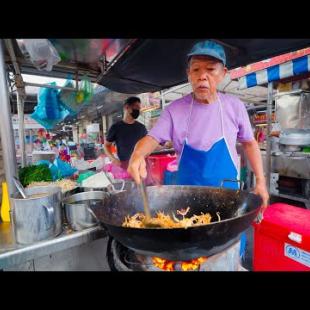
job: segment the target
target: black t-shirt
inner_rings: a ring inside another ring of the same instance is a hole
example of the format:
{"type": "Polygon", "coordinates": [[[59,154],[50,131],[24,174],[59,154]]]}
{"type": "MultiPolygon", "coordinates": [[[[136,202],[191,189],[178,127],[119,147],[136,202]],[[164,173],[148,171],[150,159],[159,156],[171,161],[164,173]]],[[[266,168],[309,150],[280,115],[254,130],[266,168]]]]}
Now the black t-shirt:
{"type": "Polygon", "coordinates": [[[147,134],[146,127],[142,124],[136,120],[133,124],[128,124],[122,121],[119,121],[111,126],[108,133],[107,137],[107,141],[116,143],[117,150],[118,156],[121,161],[125,161],[129,160],[132,153],[134,149],[136,143],[143,137],[147,134]]]}

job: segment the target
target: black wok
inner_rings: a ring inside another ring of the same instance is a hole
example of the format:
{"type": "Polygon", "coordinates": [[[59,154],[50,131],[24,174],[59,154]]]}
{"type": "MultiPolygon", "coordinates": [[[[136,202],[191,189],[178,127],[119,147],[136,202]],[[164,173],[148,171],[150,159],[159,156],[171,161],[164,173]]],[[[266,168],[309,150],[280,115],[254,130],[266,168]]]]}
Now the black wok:
{"type": "Polygon", "coordinates": [[[239,240],[241,233],[249,227],[258,214],[262,202],[261,198],[257,195],[243,191],[236,191],[228,189],[196,186],[152,186],[147,188],[152,216],[158,211],[162,211],[168,214],[184,208],[191,207],[187,216],[209,212],[215,222],[205,225],[186,228],[134,228],[122,227],[125,216],[143,212],[143,203],[139,191],[135,188],[117,193],[105,195],[103,205],[95,205],[91,207],[93,211],[110,236],[114,237],[118,241],[125,246],[143,255],[156,256],[172,260],[188,260],[202,256],[211,256],[224,250],[239,240]],[[219,223],[216,211],[220,214],[221,220],[219,223]]]}

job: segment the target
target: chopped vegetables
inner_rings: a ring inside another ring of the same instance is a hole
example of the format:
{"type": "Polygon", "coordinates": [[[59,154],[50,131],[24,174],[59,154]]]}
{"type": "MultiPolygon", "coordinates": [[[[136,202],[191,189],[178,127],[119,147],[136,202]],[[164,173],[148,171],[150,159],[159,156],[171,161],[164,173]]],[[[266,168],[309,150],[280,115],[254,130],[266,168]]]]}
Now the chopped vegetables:
{"type": "Polygon", "coordinates": [[[28,186],[29,184],[33,182],[48,181],[52,181],[52,177],[50,169],[45,165],[43,164],[41,165],[31,165],[20,169],[19,172],[19,177],[20,181],[24,187],[28,186]]]}

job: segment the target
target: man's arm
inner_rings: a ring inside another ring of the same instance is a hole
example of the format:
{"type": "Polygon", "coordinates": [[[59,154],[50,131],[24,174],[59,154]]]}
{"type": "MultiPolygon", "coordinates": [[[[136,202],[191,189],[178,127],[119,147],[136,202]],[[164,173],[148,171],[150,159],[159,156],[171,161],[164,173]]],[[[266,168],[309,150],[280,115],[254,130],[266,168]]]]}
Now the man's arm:
{"type": "Polygon", "coordinates": [[[132,154],[130,159],[128,168],[128,172],[133,178],[138,185],[141,181],[141,177],[145,179],[147,175],[145,157],[147,156],[153,152],[159,144],[153,137],[149,136],[145,136],[137,142],[133,154],[132,154]]]}
{"type": "Polygon", "coordinates": [[[112,162],[114,164],[118,166],[121,166],[121,162],[113,155],[111,151],[111,147],[114,141],[116,141],[117,133],[117,129],[116,124],[113,124],[110,128],[106,137],[106,142],[105,140],[104,147],[105,153],[109,158],[112,162]]]}
{"type": "Polygon", "coordinates": [[[112,153],[110,149],[112,145],[112,142],[106,141],[105,140],[104,147],[105,153],[114,164],[119,166],[121,165],[120,161],[116,158],[115,157],[112,153]]]}
{"type": "Polygon", "coordinates": [[[152,153],[160,143],[171,139],[172,134],[172,119],[169,110],[170,106],[163,111],[159,119],[156,123],[154,127],[150,130],[149,134],[139,140],[135,147],[134,151],[130,158],[129,165],[127,170],[131,175],[137,184],[140,184],[141,178],[146,178],[147,174],[146,167],[145,157],[152,153]]]}
{"type": "Polygon", "coordinates": [[[263,200],[263,208],[266,208],[268,204],[269,196],[266,185],[266,182],[263,170],[263,166],[261,154],[258,144],[256,140],[251,140],[253,141],[246,142],[242,142],[242,145],[244,149],[245,154],[248,160],[255,175],[256,179],[256,185],[254,190],[254,194],[255,193],[261,196],[263,200]]]}

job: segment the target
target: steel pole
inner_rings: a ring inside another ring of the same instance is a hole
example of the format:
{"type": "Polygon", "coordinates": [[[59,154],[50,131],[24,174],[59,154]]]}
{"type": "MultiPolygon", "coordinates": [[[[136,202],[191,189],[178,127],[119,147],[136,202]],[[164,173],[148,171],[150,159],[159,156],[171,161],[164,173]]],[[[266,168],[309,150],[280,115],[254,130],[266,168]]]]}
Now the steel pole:
{"type": "Polygon", "coordinates": [[[25,142],[24,123],[24,101],[21,95],[20,94],[18,88],[17,91],[17,107],[19,124],[18,128],[19,134],[20,147],[21,155],[21,166],[24,167],[26,166],[26,161],[25,142]]]}
{"type": "Polygon", "coordinates": [[[27,86],[31,86],[44,88],[59,89],[72,91],[76,91],[76,89],[75,88],[65,87],[55,85],[55,86],[47,84],[41,84],[29,82],[24,82],[24,85],[27,86]]]}
{"type": "Polygon", "coordinates": [[[161,109],[165,109],[164,108],[166,104],[165,103],[165,97],[164,92],[161,92],[161,109]]]}
{"type": "Polygon", "coordinates": [[[15,192],[15,187],[13,181],[13,176],[17,176],[17,167],[15,146],[14,139],[11,114],[10,107],[10,103],[8,91],[8,86],[6,78],[6,74],[4,58],[4,52],[3,50],[4,46],[2,38],[0,41],[0,112],[0,125],[1,139],[3,154],[4,165],[6,180],[8,187],[9,194],[11,195],[15,192]]]}
{"type": "Polygon", "coordinates": [[[267,133],[266,160],[266,178],[268,191],[270,191],[271,170],[271,140],[270,138],[272,122],[272,113],[273,93],[273,82],[269,82],[268,85],[268,92],[267,111],[267,133]]]}

